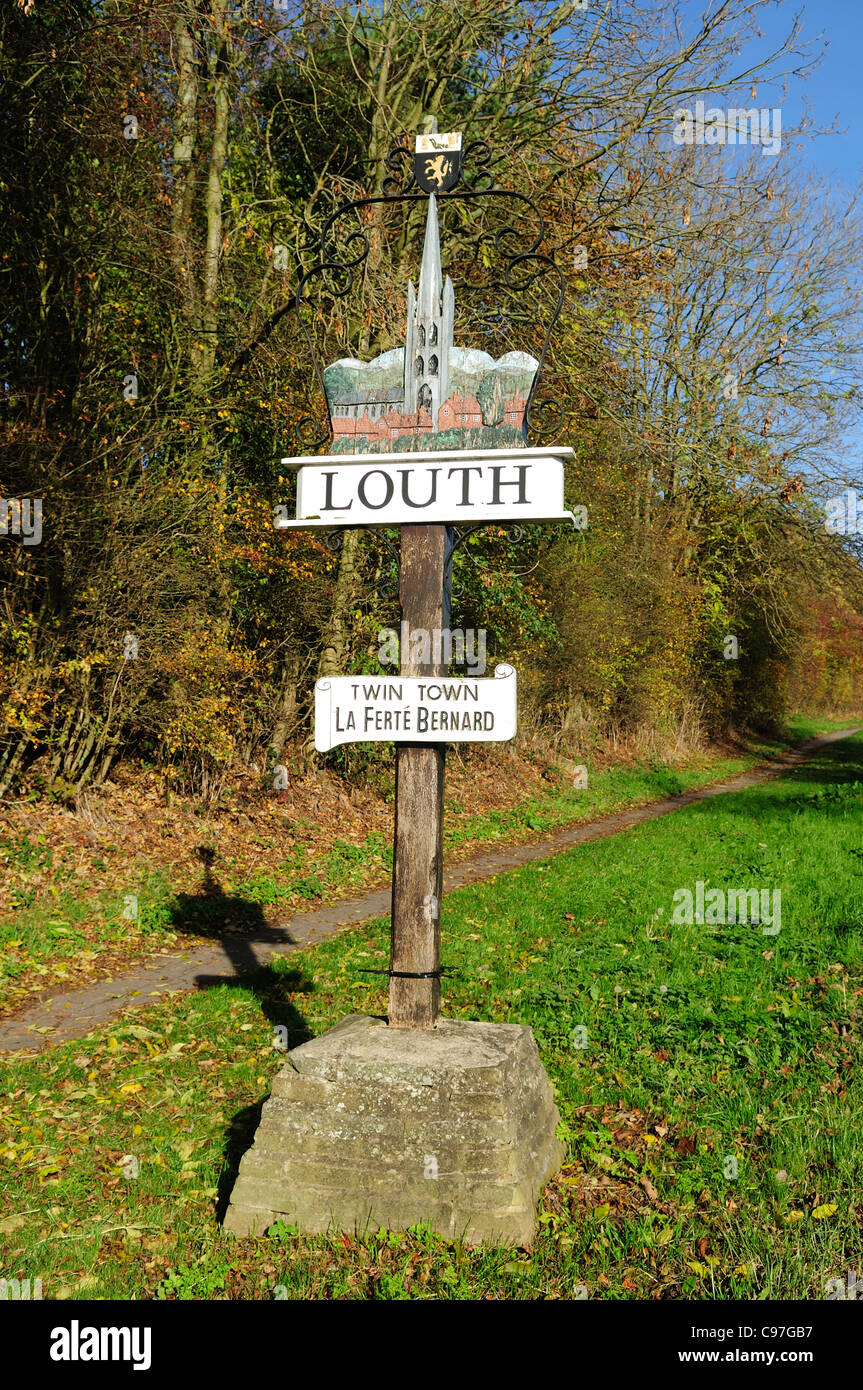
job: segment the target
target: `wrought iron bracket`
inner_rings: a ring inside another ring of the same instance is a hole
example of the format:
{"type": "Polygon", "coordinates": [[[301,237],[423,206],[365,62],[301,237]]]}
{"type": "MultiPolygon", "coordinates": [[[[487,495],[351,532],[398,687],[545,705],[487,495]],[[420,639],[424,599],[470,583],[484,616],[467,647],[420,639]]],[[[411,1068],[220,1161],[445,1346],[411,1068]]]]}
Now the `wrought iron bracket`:
{"type": "MultiPolygon", "coordinates": [[[[460,178],[474,165],[473,181],[436,194],[440,204],[486,198],[511,199],[535,216],[538,231],[526,247],[516,226],[507,225],[493,235],[494,246],[503,261],[503,277],[499,287],[507,293],[524,294],[544,276],[550,276],[556,286],[556,294],[524,413],[525,431],[563,416],[561,404],[549,397],[538,398],[537,392],[546,361],[551,336],[564,305],[566,289],[563,271],[552,253],[541,249],[546,240],[546,222],[534,200],[518,190],[497,187],[491,167],[491,153],[486,141],[472,141],[463,150],[460,178]]],[[[312,334],[302,312],[303,303],[310,298],[309,290],[317,281],[326,283],[328,294],[335,299],[347,297],[371,250],[369,237],[357,226],[346,232],[340,251],[333,243],[333,234],[341,219],[377,205],[426,202],[429,195],[419,189],[413,175],[411,150],[402,142],[386,155],[387,176],[382,180],[381,193],[351,200],[339,206],[327,219],[319,237],[317,263],[302,275],[295,290],[293,306],[308,346],[321,399],[326,400],[323,372],[312,334]]],[[[330,441],[329,421],[308,416],[299,421],[295,431],[298,447],[304,452],[318,449],[330,441]]],[[[508,315],[498,310],[500,321],[505,322],[508,315]]]]}

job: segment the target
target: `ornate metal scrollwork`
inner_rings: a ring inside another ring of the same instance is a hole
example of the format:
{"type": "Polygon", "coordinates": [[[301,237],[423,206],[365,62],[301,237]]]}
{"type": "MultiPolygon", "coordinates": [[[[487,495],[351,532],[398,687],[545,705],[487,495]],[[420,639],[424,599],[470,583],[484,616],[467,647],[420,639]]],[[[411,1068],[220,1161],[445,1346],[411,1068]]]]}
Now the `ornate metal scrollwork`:
{"type": "MultiPolygon", "coordinates": [[[[510,199],[535,216],[537,229],[531,244],[524,246],[523,233],[511,223],[493,234],[494,250],[503,262],[503,274],[496,286],[510,295],[524,295],[547,276],[555,282],[556,293],[539,354],[537,367],[525,409],[525,428],[544,428],[545,420],[561,420],[564,411],[558,402],[537,395],[551,337],[565,301],[565,278],[553,255],[541,250],[546,238],[546,220],[531,197],[517,190],[496,186],[490,147],[483,139],[470,142],[463,151],[460,184],[437,195],[439,203],[487,198],[510,199]]],[[[323,372],[310,330],[301,312],[311,284],[322,283],[332,299],[345,298],[354,287],[357,272],[364,264],[371,249],[368,235],[356,225],[345,233],[339,247],[333,235],[344,218],[377,205],[426,202],[427,193],[419,191],[413,173],[412,152],[402,142],[391,149],[385,159],[386,173],[379,193],[342,203],[327,219],[320,234],[318,261],[300,277],[294,296],[294,307],[308,344],[321,399],[325,400],[323,372]]],[[[297,436],[309,450],[318,449],[330,440],[329,421],[307,417],[299,422],[297,436]]],[[[491,311],[489,324],[497,317],[504,331],[513,318],[505,310],[491,311]]]]}
{"type": "Polygon", "coordinates": [[[490,190],[495,186],[494,175],[491,166],[492,158],[491,149],[487,142],[482,140],[476,140],[467,144],[462,155],[462,178],[465,168],[471,169],[471,159],[476,171],[473,176],[473,181],[467,185],[469,191],[476,193],[490,190]]]}
{"type": "Polygon", "coordinates": [[[382,179],[381,192],[384,197],[393,197],[410,191],[415,185],[412,154],[408,145],[400,142],[390,150],[385,159],[385,164],[389,174],[382,179]],[[408,180],[404,181],[405,170],[408,180]]]}

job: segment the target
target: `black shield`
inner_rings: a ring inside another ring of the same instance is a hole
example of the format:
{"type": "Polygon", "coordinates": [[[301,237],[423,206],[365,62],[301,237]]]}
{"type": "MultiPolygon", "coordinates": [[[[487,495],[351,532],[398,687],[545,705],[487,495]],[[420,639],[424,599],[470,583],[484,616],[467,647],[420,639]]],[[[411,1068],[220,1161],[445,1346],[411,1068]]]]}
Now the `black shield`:
{"type": "MultiPolygon", "coordinates": [[[[439,193],[448,191],[454,187],[458,181],[461,167],[461,149],[445,149],[437,150],[431,148],[414,154],[413,170],[416,183],[425,193],[439,193]]],[[[430,143],[434,141],[433,136],[428,139],[430,143]]]]}

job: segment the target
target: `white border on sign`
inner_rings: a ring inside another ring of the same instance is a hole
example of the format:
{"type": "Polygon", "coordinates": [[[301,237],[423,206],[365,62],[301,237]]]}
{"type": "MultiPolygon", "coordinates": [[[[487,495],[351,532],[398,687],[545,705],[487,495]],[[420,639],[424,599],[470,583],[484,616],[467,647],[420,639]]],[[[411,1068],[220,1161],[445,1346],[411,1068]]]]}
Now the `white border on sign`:
{"type": "Polygon", "coordinates": [[[462,132],[452,132],[439,134],[434,132],[416,135],[415,153],[426,153],[450,152],[462,149],[462,132]]]}
{"type": "Polygon", "coordinates": [[[467,742],[505,742],[516,736],[518,719],[517,698],[517,674],[515,668],[506,662],[496,665],[493,678],[448,677],[435,675],[415,677],[390,676],[374,677],[363,675],[320,678],[315,684],[314,715],[314,742],[317,752],[327,752],[345,743],[380,742],[421,744],[467,742]],[[364,682],[397,683],[411,688],[432,683],[463,684],[490,686],[496,682],[509,681],[513,682],[512,717],[493,738],[478,737],[476,731],[471,731],[462,738],[450,731],[428,731],[411,738],[392,737],[374,738],[364,733],[355,738],[333,740],[332,720],[334,683],[364,682]]]}
{"type": "Polygon", "coordinates": [[[326,466],[352,464],[374,467],[389,463],[462,460],[493,461],[531,461],[547,459],[556,459],[564,463],[575,458],[575,450],[568,446],[515,447],[485,450],[445,450],[403,451],[387,453],[366,453],[285,457],[280,460],[282,468],[294,471],[306,466],[326,466]]]}

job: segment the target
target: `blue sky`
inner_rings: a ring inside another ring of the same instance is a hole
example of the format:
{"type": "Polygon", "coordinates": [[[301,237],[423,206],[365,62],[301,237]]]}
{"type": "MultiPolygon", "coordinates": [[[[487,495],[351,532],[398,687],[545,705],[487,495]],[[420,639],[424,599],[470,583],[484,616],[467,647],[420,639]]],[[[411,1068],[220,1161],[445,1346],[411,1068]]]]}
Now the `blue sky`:
{"type": "MultiPolygon", "coordinates": [[[[783,133],[798,124],[806,105],[815,127],[836,127],[836,132],[815,137],[807,146],[805,157],[813,170],[850,190],[860,186],[863,175],[863,0],[810,0],[807,4],[785,2],[766,6],[759,21],[765,39],[744,52],[744,58],[775,48],[787,35],[797,14],[803,22],[798,42],[817,41],[818,50],[825,50],[817,69],[805,79],[789,76],[787,97],[765,83],[758,86],[759,105],[781,104],[783,133]]],[[[858,481],[863,471],[863,426],[851,429],[840,452],[840,470],[848,483],[858,481]]]]}
{"type": "Polygon", "coordinates": [[[805,99],[817,125],[827,127],[835,122],[842,133],[821,136],[813,142],[809,158],[815,167],[852,187],[858,185],[863,174],[863,128],[860,114],[863,103],[863,0],[819,0],[803,5],[786,1],[782,4],[766,7],[761,22],[767,44],[777,44],[790,28],[796,12],[802,17],[802,40],[816,40],[821,36],[827,47],[820,65],[806,81],[791,78],[788,97],[782,100],[783,126],[795,124],[802,112],[805,99]]]}

